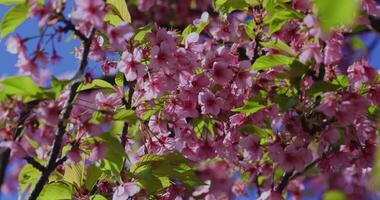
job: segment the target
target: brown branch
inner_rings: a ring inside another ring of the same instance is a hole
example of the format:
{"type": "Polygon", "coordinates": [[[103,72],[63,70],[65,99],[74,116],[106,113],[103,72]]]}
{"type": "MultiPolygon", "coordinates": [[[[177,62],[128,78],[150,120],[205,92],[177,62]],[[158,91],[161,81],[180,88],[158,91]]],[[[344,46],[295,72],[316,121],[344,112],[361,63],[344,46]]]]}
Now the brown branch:
{"type": "MultiPolygon", "coordinates": [[[[51,173],[54,171],[57,166],[57,163],[60,163],[65,160],[61,159],[57,161],[58,157],[61,153],[62,139],[64,135],[67,123],[70,116],[73,105],[74,100],[76,96],[77,92],[76,92],[81,82],[83,74],[87,65],[88,61],[88,57],[90,50],[90,46],[95,33],[94,29],[93,29],[89,38],[80,38],[83,40],[84,48],[79,68],[75,76],[71,82],[69,90],[69,97],[65,103],[64,108],[60,116],[60,121],[58,122],[58,126],[56,130],[55,137],[50,157],[47,165],[43,171],[41,176],[37,182],[28,200],[34,200],[38,197],[44,186],[47,182],[51,173]]],[[[75,27],[73,27],[72,31],[76,31],[75,27]]]]}
{"type": "Polygon", "coordinates": [[[24,125],[26,120],[29,116],[35,105],[36,106],[39,102],[39,100],[34,100],[36,101],[32,101],[28,103],[27,104],[26,109],[20,113],[20,116],[18,120],[16,129],[13,134],[13,140],[16,141],[17,141],[21,134],[24,128],[24,125]]]}
{"type": "Polygon", "coordinates": [[[302,175],[311,168],[315,166],[318,162],[336,152],[340,148],[331,148],[331,149],[324,153],[323,154],[322,156],[318,158],[306,165],[304,169],[302,171],[295,173],[291,172],[287,172],[285,173],[276,189],[276,191],[281,193],[285,188],[289,182],[290,181],[302,175]]]}
{"type": "MultiPolygon", "coordinates": [[[[132,99],[134,91],[135,82],[132,82],[128,83],[128,91],[129,89],[128,96],[128,100],[127,100],[124,98],[122,98],[122,101],[126,109],[131,109],[132,103],[132,99]]],[[[122,133],[120,137],[121,143],[124,148],[125,146],[127,141],[127,137],[129,126],[127,122],[125,122],[123,128],[122,133]]],[[[124,84],[126,81],[124,76],[124,78],[124,84]]]]}
{"type": "Polygon", "coordinates": [[[6,147],[0,147],[0,187],[1,187],[4,180],[4,179],[6,172],[6,168],[9,161],[11,149],[6,147]]]}
{"type": "Polygon", "coordinates": [[[293,174],[293,171],[289,172],[284,173],[283,177],[282,177],[280,182],[276,188],[275,191],[281,193],[282,193],[283,189],[284,190],[288,183],[290,179],[293,174]]]}
{"type": "Polygon", "coordinates": [[[35,168],[42,172],[45,170],[45,167],[42,165],[32,157],[30,156],[26,156],[24,159],[31,165],[35,168]]]}

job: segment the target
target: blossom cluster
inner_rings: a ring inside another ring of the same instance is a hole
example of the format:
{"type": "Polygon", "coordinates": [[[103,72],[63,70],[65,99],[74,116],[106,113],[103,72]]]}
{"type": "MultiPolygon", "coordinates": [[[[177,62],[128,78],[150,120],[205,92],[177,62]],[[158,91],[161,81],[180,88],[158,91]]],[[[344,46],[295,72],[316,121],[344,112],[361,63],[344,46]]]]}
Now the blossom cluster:
{"type": "MultiPolygon", "coordinates": [[[[226,1],[189,1],[139,0],[134,4],[114,3],[119,1],[87,0],[76,0],[71,13],[67,17],[63,11],[67,10],[65,1],[47,1],[43,4],[32,0],[27,2],[30,18],[37,18],[42,32],[34,52],[26,45],[33,37],[10,36],[7,40],[7,51],[18,56],[17,66],[24,81],[33,85],[33,91],[13,91],[18,80],[4,79],[0,97],[0,146],[11,149],[10,162],[13,171],[6,176],[2,191],[9,192],[18,189],[21,194],[34,192],[39,176],[48,176],[44,187],[51,189],[48,185],[60,184],[70,192],[70,198],[77,199],[103,198],[108,199],[148,198],[163,199],[227,199],[248,195],[249,190],[256,190],[258,199],[284,199],[285,195],[291,195],[293,199],[301,199],[307,194],[319,195],[338,190],[349,199],[368,199],[377,193],[370,189],[374,172],[379,129],[380,75],[368,62],[365,56],[355,57],[353,52],[363,50],[354,48],[353,41],[361,40],[351,26],[339,26],[326,31],[310,0],[241,1],[242,6],[226,1]],[[78,74],[71,80],[59,80],[46,73],[46,68],[62,59],[54,45],[68,32],[84,43],[73,50],[75,56],[86,65],[88,60],[98,66],[104,76],[94,78],[89,71],[79,71],[80,84],[75,88],[78,74]],[[129,8],[133,22],[127,22],[125,15],[129,8]],[[50,164],[51,156],[57,153],[60,159],[50,164]],[[34,178],[24,178],[25,173],[30,173],[34,178]],[[47,47],[46,43],[53,43],[49,53],[47,47]],[[57,139],[61,144],[56,151],[57,139]],[[45,167],[38,169],[36,162],[45,167]],[[83,173],[76,177],[75,170],[83,173]],[[48,80],[49,88],[43,85],[48,80]],[[49,30],[54,33],[44,35],[49,30]]],[[[357,24],[373,30],[369,16],[376,17],[379,13],[374,0],[362,0],[357,24]]]]}

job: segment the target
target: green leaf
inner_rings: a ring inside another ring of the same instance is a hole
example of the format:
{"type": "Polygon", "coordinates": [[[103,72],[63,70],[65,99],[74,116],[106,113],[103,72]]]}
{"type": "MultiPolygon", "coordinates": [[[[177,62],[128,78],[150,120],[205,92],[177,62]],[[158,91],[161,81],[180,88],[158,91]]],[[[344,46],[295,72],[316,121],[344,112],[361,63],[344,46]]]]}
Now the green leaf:
{"type": "Polygon", "coordinates": [[[214,1],[215,9],[223,14],[228,14],[236,10],[248,10],[249,4],[244,0],[216,0],[214,1]]]}
{"type": "Polygon", "coordinates": [[[371,174],[370,179],[370,189],[373,191],[378,191],[378,188],[380,188],[380,148],[378,145],[377,150],[375,156],[375,160],[371,174]]]}
{"type": "Polygon", "coordinates": [[[281,112],[285,112],[289,110],[291,108],[297,105],[297,98],[293,96],[289,97],[284,94],[275,94],[273,98],[273,101],[277,104],[279,105],[281,112]]]}
{"type": "Polygon", "coordinates": [[[245,25],[244,23],[245,32],[250,39],[253,40],[255,39],[255,35],[254,30],[256,26],[256,24],[254,20],[253,19],[249,20],[245,25]]]}
{"type": "Polygon", "coordinates": [[[314,83],[308,91],[307,89],[306,93],[309,95],[314,95],[325,92],[334,91],[339,90],[337,89],[341,88],[340,86],[329,82],[324,81],[320,81],[315,83],[314,83]]]}
{"type": "Polygon", "coordinates": [[[161,190],[170,185],[170,180],[174,179],[175,180],[180,181],[189,187],[202,184],[202,183],[198,178],[192,168],[187,165],[189,161],[185,158],[178,152],[174,152],[166,155],[146,154],[140,160],[133,164],[130,168],[130,173],[134,175],[138,180],[142,187],[150,193],[154,193],[161,190]]]}
{"type": "Polygon", "coordinates": [[[162,190],[170,185],[164,184],[157,176],[153,175],[153,171],[152,166],[148,165],[144,165],[146,166],[141,167],[137,173],[133,175],[138,179],[138,182],[141,188],[143,188],[150,194],[155,194],[162,190]]]}
{"type": "Polygon", "coordinates": [[[117,15],[112,12],[108,12],[104,17],[104,21],[114,26],[116,26],[120,24],[120,23],[124,21],[117,15]]]}
{"type": "Polygon", "coordinates": [[[43,90],[36,84],[33,81],[30,77],[22,76],[20,77],[9,77],[0,81],[0,86],[1,92],[0,94],[3,96],[14,96],[23,98],[25,102],[31,101],[43,96],[43,90]]]}
{"type": "Polygon", "coordinates": [[[130,23],[131,23],[131,16],[130,14],[125,0],[107,0],[107,3],[115,7],[116,8],[117,14],[122,20],[127,22],[130,23]]]}
{"type": "Polygon", "coordinates": [[[0,38],[4,38],[7,35],[12,32],[28,18],[28,12],[29,8],[28,4],[24,3],[26,4],[20,4],[13,7],[8,10],[5,14],[2,19],[1,26],[1,31],[0,38]]]}
{"type": "Polygon", "coordinates": [[[120,178],[120,173],[122,169],[124,161],[127,157],[124,147],[123,147],[118,139],[110,134],[109,132],[106,132],[100,136],[104,143],[107,149],[107,152],[105,157],[103,160],[103,168],[112,172],[114,176],[120,178]]]}
{"type": "Polygon", "coordinates": [[[99,178],[102,174],[102,171],[95,165],[91,165],[86,169],[86,173],[85,180],[84,184],[87,190],[91,191],[94,186],[97,182],[99,178]]]}
{"type": "Polygon", "coordinates": [[[339,75],[335,78],[337,79],[335,79],[331,82],[336,85],[340,85],[341,87],[345,88],[350,86],[350,83],[348,77],[345,75],[339,75]]]}
{"type": "Polygon", "coordinates": [[[355,50],[361,49],[365,49],[366,47],[366,46],[362,40],[357,36],[354,36],[351,41],[351,47],[355,50]]]}
{"type": "Polygon", "coordinates": [[[133,122],[137,120],[137,118],[134,110],[128,110],[124,108],[120,108],[122,109],[117,110],[115,114],[113,115],[113,119],[119,121],[124,121],[133,122]]]}
{"type": "Polygon", "coordinates": [[[6,5],[19,4],[24,3],[27,1],[25,0],[0,0],[0,4],[6,5]]]}
{"type": "Polygon", "coordinates": [[[241,132],[245,132],[255,134],[259,136],[261,138],[265,138],[272,133],[272,130],[270,129],[262,129],[256,126],[248,124],[249,125],[244,125],[239,128],[239,129],[241,132]]]}
{"type": "Polygon", "coordinates": [[[237,112],[247,114],[245,115],[249,115],[253,114],[266,107],[266,106],[263,105],[257,102],[252,100],[248,100],[243,106],[238,108],[232,109],[233,112],[237,112]]]}
{"type": "Polygon", "coordinates": [[[64,180],[73,185],[77,188],[80,188],[84,183],[85,176],[84,175],[84,167],[82,164],[76,163],[71,163],[66,165],[65,164],[65,169],[64,180]]]}
{"type": "Polygon", "coordinates": [[[65,184],[61,183],[51,183],[53,184],[49,184],[45,185],[38,198],[38,200],[71,200],[72,198],[72,192],[69,186],[65,184]]]}
{"type": "Polygon", "coordinates": [[[140,42],[138,43],[142,43],[146,40],[145,39],[146,34],[150,33],[152,31],[153,27],[151,24],[147,24],[149,25],[146,25],[137,29],[136,33],[134,37],[134,40],[140,42]]]}
{"type": "Polygon", "coordinates": [[[96,79],[89,83],[83,83],[78,87],[77,92],[93,89],[114,89],[113,85],[110,83],[106,81],[100,79],[96,79]]]}
{"type": "Polygon", "coordinates": [[[274,39],[266,42],[260,42],[260,44],[264,47],[280,51],[284,52],[290,55],[291,56],[296,56],[297,54],[293,49],[284,42],[282,40],[278,39],[274,39]]]}
{"type": "Polygon", "coordinates": [[[37,181],[41,175],[40,171],[33,167],[32,165],[28,164],[24,166],[19,173],[18,180],[18,181],[20,188],[20,194],[23,194],[27,188],[32,189],[37,181]]]}
{"type": "Polygon", "coordinates": [[[258,58],[251,67],[251,69],[256,71],[263,70],[267,70],[273,67],[278,66],[289,65],[293,63],[295,59],[291,57],[289,57],[282,55],[266,55],[258,58]]]}
{"type": "Polygon", "coordinates": [[[359,0],[335,0],[332,4],[331,0],[313,0],[316,10],[316,11],[322,30],[326,32],[332,30],[330,29],[336,28],[340,26],[350,26],[354,24],[358,15],[359,10],[360,2],[359,0]]]}
{"type": "Polygon", "coordinates": [[[124,74],[122,72],[118,72],[115,77],[115,81],[116,85],[120,87],[124,87],[124,74]]]}
{"type": "Polygon", "coordinates": [[[203,130],[206,125],[206,123],[203,119],[197,118],[196,118],[192,120],[193,128],[197,138],[201,138],[202,136],[203,130]]]}
{"type": "Polygon", "coordinates": [[[331,190],[323,194],[323,200],[346,200],[347,198],[345,194],[341,191],[337,190],[331,190]]]}
{"type": "Polygon", "coordinates": [[[296,11],[286,4],[289,0],[264,0],[263,2],[263,6],[267,12],[267,14],[264,19],[263,23],[269,26],[268,33],[270,35],[280,30],[285,23],[292,19],[299,19],[304,18],[302,14],[296,11]]]}
{"type": "Polygon", "coordinates": [[[94,195],[90,197],[90,200],[107,200],[107,198],[101,195],[97,195],[99,194],[95,195],[94,195]]]}
{"type": "Polygon", "coordinates": [[[54,98],[57,99],[58,99],[62,91],[65,87],[70,81],[68,80],[60,80],[55,77],[56,76],[52,76],[51,82],[52,86],[49,91],[50,91],[54,93],[54,98]]]}

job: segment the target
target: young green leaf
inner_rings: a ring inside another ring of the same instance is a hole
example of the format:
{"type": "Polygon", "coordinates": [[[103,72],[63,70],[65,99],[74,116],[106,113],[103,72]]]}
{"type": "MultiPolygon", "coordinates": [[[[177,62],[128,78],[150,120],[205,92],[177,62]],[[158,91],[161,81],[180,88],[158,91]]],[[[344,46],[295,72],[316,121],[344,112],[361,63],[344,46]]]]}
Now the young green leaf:
{"type": "Polygon", "coordinates": [[[0,4],[7,5],[18,4],[25,3],[25,0],[0,0],[0,4]]]}
{"type": "Polygon", "coordinates": [[[83,83],[78,87],[77,92],[93,89],[114,89],[113,85],[110,83],[106,81],[100,79],[96,79],[89,83],[83,83]]]}
{"type": "Polygon", "coordinates": [[[18,180],[19,184],[20,194],[23,194],[25,190],[29,188],[33,188],[35,184],[41,175],[40,171],[33,167],[32,165],[28,164],[24,166],[19,173],[18,180]]]}
{"type": "Polygon", "coordinates": [[[291,57],[289,57],[282,55],[266,55],[258,58],[251,67],[251,69],[256,71],[263,70],[267,70],[273,67],[278,66],[289,65],[293,63],[295,59],[291,57]]]}
{"type": "Polygon", "coordinates": [[[293,49],[284,42],[283,41],[279,39],[274,39],[276,40],[272,40],[265,42],[260,42],[260,44],[264,47],[280,51],[284,52],[291,56],[296,56],[297,54],[293,49]]]}
{"type": "Polygon", "coordinates": [[[72,196],[73,195],[71,190],[69,186],[63,183],[53,183],[45,185],[38,198],[40,200],[69,200],[73,199],[72,196]]]}
{"type": "Polygon", "coordinates": [[[319,19],[322,30],[326,31],[330,31],[331,29],[336,28],[340,26],[350,26],[355,23],[359,11],[360,1],[358,0],[335,0],[332,4],[331,0],[313,0],[317,13],[318,19],[319,19]]]}
{"type": "Polygon", "coordinates": [[[245,115],[250,115],[255,113],[260,110],[267,107],[257,102],[252,100],[248,100],[243,106],[238,108],[232,109],[233,112],[237,112],[247,114],[245,115]]]}
{"type": "Polygon", "coordinates": [[[133,122],[137,120],[136,115],[134,110],[128,110],[124,108],[117,110],[113,117],[114,120],[120,121],[124,121],[133,122]]]}
{"type": "Polygon", "coordinates": [[[130,23],[131,21],[131,16],[130,14],[125,0],[107,0],[107,3],[115,7],[116,8],[117,14],[122,20],[127,22],[130,23]]]}
{"type": "Polygon", "coordinates": [[[26,4],[20,4],[13,7],[8,10],[5,14],[2,19],[1,25],[1,29],[0,38],[4,38],[7,35],[12,32],[28,18],[28,12],[29,8],[28,4],[24,3],[26,4]]]}

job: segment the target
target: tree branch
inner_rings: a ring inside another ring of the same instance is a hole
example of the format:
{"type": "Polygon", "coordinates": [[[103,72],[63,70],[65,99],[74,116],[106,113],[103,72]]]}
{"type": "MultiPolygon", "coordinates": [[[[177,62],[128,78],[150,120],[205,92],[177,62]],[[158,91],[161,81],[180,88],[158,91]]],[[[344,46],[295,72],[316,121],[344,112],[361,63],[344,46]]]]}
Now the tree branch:
{"type": "Polygon", "coordinates": [[[282,193],[283,189],[284,190],[288,183],[290,179],[293,174],[293,171],[289,172],[286,172],[281,179],[280,183],[278,185],[275,190],[277,192],[282,193]]]}
{"type": "Polygon", "coordinates": [[[35,168],[42,172],[45,170],[45,167],[42,165],[32,157],[30,156],[26,156],[24,159],[35,168]]]}
{"type": "Polygon", "coordinates": [[[6,168],[9,161],[11,150],[10,148],[4,147],[0,147],[0,187],[1,187],[4,180],[5,175],[6,171],[6,168]]]}
{"type": "MultiPolygon", "coordinates": [[[[128,96],[128,100],[127,100],[124,98],[122,98],[123,103],[126,109],[130,109],[131,108],[132,100],[133,95],[134,91],[135,82],[129,82],[128,85],[128,91],[129,89],[128,96]]],[[[124,148],[126,144],[126,143],[129,126],[127,122],[125,122],[123,128],[122,133],[120,137],[121,143],[124,148]]],[[[124,78],[124,82],[126,82],[125,77],[124,78]]]]}
{"type": "Polygon", "coordinates": [[[13,139],[14,141],[18,140],[18,139],[21,134],[23,130],[26,119],[27,119],[31,112],[35,105],[36,106],[39,102],[39,100],[35,100],[28,103],[26,109],[20,113],[20,116],[18,120],[16,129],[14,133],[13,134],[13,139]]]}
{"type": "MultiPolygon", "coordinates": [[[[73,103],[77,93],[76,92],[81,82],[83,74],[87,65],[88,61],[88,56],[90,51],[90,47],[92,40],[94,36],[94,29],[93,29],[89,38],[80,38],[83,39],[84,48],[79,68],[75,76],[71,82],[69,92],[69,97],[65,103],[64,108],[61,114],[57,129],[56,130],[55,137],[50,157],[47,165],[43,171],[41,176],[37,182],[28,200],[35,200],[39,195],[47,181],[50,175],[55,169],[57,167],[57,163],[60,163],[65,160],[61,159],[57,161],[57,159],[61,152],[62,139],[65,132],[66,126],[71,113],[73,107],[73,103]]],[[[73,29],[74,32],[77,29],[73,29]]]]}

